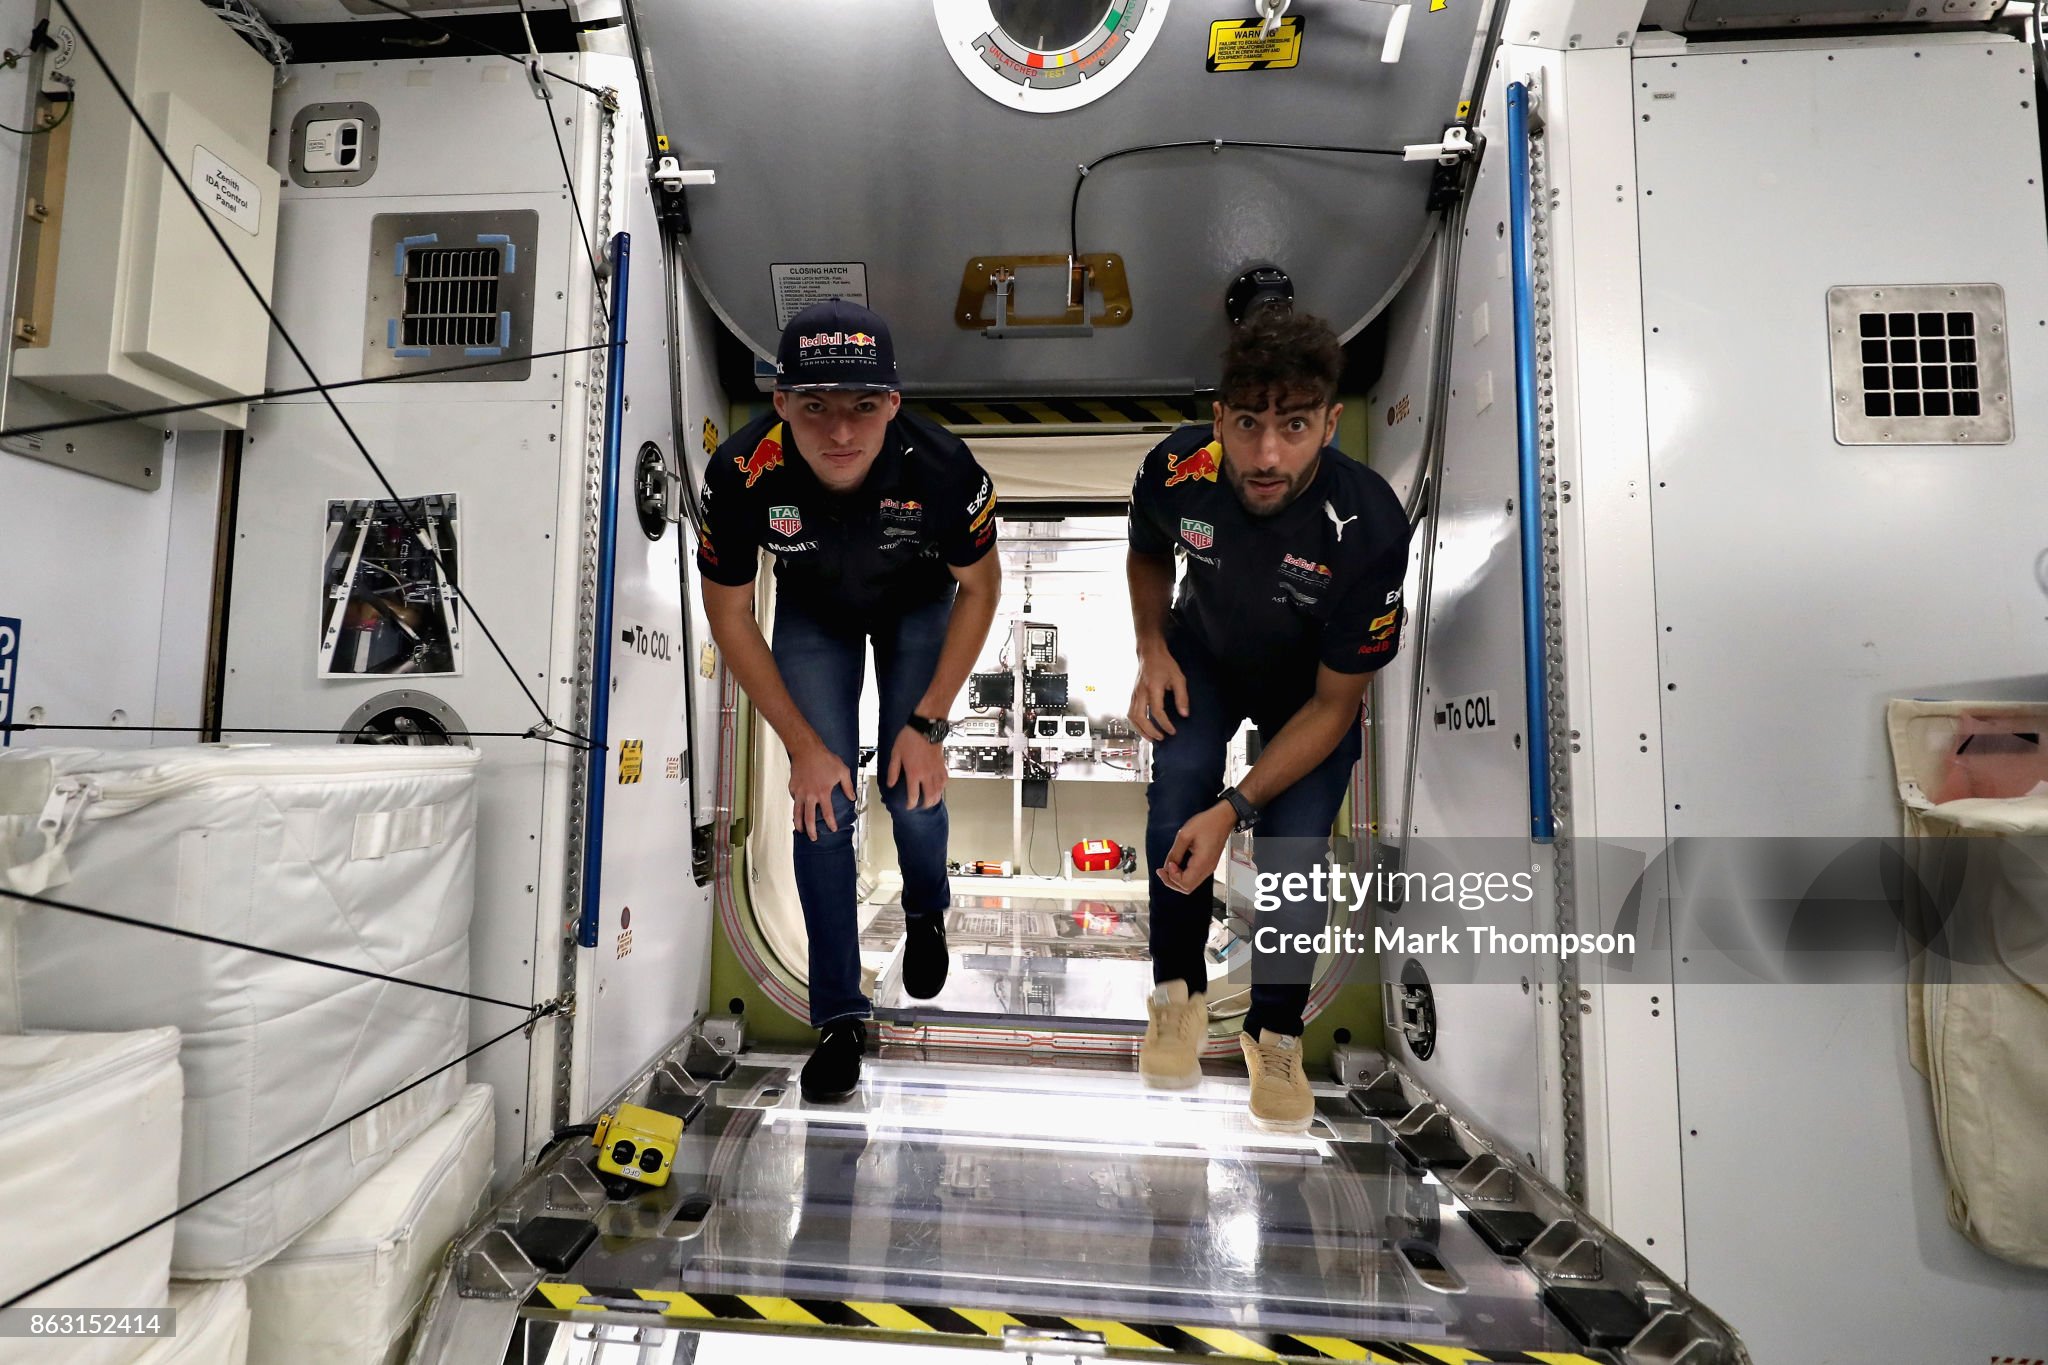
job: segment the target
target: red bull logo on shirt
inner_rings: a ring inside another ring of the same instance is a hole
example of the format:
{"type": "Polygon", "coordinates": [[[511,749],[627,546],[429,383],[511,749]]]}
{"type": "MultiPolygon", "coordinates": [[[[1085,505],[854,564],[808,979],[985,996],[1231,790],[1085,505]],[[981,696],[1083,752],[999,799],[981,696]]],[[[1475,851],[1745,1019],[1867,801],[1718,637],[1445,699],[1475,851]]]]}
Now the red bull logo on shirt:
{"type": "Polygon", "coordinates": [[[783,466],[783,424],[777,423],[749,454],[734,457],[734,463],[746,476],[745,488],[751,489],[766,472],[783,466]]]}
{"type": "Polygon", "coordinates": [[[1217,482],[1221,466],[1222,448],[1220,441],[1213,441],[1195,451],[1180,455],[1167,455],[1168,474],[1164,482],[1168,488],[1194,478],[1213,483],[1217,482]]]}
{"type": "Polygon", "coordinates": [[[1325,565],[1290,554],[1284,556],[1283,567],[1323,577],[1331,577],[1331,570],[1325,565]]]}

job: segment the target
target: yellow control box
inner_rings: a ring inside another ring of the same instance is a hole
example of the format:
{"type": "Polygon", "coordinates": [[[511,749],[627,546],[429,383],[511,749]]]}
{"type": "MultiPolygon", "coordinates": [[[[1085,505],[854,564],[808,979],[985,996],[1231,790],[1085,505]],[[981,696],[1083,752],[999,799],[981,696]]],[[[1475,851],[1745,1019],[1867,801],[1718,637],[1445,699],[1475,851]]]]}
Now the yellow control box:
{"type": "Polygon", "coordinates": [[[680,1117],[636,1106],[623,1105],[614,1113],[600,1114],[593,1140],[598,1152],[599,1171],[647,1186],[662,1186],[668,1181],[685,1121],[680,1117]]]}

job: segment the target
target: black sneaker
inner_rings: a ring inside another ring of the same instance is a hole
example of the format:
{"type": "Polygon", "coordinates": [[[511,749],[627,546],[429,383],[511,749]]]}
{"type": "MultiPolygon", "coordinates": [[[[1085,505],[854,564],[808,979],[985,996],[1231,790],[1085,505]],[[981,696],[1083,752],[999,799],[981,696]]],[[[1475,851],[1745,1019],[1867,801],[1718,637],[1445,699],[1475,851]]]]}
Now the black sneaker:
{"type": "Polygon", "coordinates": [[[854,1095],[858,1088],[865,1043],[865,1022],[857,1017],[830,1021],[823,1026],[821,1039],[801,1071],[801,1093],[806,1102],[825,1104],[842,1102],[854,1095]]]}
{"type": "Polygon", "coordinates": [[[943,916],[934,915],[907,919],[902,979],[906,993],[915,1000],[930,1000],[940,994],[946,982],[949,968],[949,957],[943,916]]]}

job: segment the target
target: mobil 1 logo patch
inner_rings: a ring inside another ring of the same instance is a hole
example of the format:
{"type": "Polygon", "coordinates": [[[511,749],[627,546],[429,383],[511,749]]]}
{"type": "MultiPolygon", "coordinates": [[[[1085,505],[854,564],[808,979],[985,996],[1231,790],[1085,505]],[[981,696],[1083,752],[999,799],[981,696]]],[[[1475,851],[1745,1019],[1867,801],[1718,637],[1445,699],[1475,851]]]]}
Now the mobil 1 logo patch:
{"type": "Polygon", "coordinates": [[[1497,730],[1495,696],[1488,692],[1448,700],[1435,704],[1433,710],[1433,726],[1436,731],[1450,733],[1497,730]]]}

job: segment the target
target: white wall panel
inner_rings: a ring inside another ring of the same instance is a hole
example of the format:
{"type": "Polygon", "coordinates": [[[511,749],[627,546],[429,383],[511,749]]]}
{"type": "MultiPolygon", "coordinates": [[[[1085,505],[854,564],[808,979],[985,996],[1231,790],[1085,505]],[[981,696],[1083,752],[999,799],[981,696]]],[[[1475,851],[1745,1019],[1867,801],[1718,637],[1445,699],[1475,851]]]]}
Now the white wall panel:
{"type": "MultiPolygon", "coordinates": [[[[2040,696],[2048,611],[2036,573],[2048,494],[2048,274],[2032,64],[2022,44],[1976,35],[1919,35],[1783,45],[1719,45],[1643,58],[1636,63],[1644,295],[1669,829],[1676,835],[1885,835],[1899,828],[1881,708],[1889,697],[2040,696]],[[1832,427],[1826,292],[1834,285],[1998,282],[2009,306],[2015,441],[1999,447],[1837,445],[1832,427]]],[[[1947,1226],[1925,1083],[1907,1065],[1903,991],[1895,987],[1685,985],[1677,1009],[1690,1287],[1741,1331],[1759,1362],[1962,1361],[2040,1354],[2048,1281],[1983,1255],[1947,1226]]]]}

